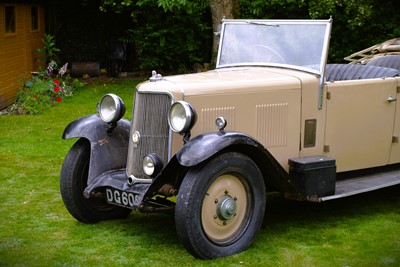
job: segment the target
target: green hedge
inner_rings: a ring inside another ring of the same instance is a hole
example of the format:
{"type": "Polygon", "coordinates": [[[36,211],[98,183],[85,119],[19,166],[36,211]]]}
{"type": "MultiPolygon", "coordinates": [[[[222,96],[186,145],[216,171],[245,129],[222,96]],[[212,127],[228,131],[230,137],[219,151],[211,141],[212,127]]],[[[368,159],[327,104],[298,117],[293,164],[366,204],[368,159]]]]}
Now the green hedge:
{"type": "MultiPolygon", "coordinates": [[[[100,12],[101,0],[89,1],[80,1],[76,0],[66,1],[57,0],[49,2],[49,10],[55,10],[49,17],[56,18],[56,23],[51,23],[53,32],[57,39],[57,45],[61,50],[61,63],[79,61],[98,61],[105,67],[107,57],[106,50],[106,42],[111,39],[119,39],[127,43],[127,51],[128,57],[125,63],[125,69],[129,71],[145,70],[150,71],[154,69],[165,72],[187,72],[191,71],[195,63],[210,62],[213,33],[211,27],[211,16],[207,0],[197,1],[187,1],[187,5],[167,11],[158,5],[160,1],[139,1],[128,4],[115,1],[107,1],[115,4],[104,12],[100,12]]],[[[274,0],[270,1],[258,0],[240,0],[240,14],[241,18],[327,19],[333,17],[333,28],[329,62],[343,62],[343,57],[382,41],[400,36],[400,27],[398,23],[400,19],[400,0],[391,0],[380,3],[374,0],[355,1],[351,0],[274,0]]]]}

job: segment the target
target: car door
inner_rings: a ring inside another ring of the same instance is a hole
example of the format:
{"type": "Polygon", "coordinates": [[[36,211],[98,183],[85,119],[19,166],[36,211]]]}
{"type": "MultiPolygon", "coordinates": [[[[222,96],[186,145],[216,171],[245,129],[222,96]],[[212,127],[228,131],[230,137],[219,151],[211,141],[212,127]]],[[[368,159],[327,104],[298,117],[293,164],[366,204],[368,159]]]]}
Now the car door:
{"type": "Polygon", "coordinates": [[[390,101],[391,97],[396,98],[397,79],[389,78],[387,79],[377,79],[359,80],[339,81],[327,83],[327,104],[326,125],[324,153],[336,159],[338,173],[339,172],[367,168],[385,165],[389,163],[394,127],[396,105],[396,101],[390,101]]]}
{"type": "Polygon", "coordinates": [[[396,103],[396,109],[395,120],[394,131],[392,139],[392,144],[390,157],[389,162],[390,164],[399,163],[400,161],[400,109],[400,103],[398,103],[400,95],[400,78],[396,78],[397,82],[397,94],[395,99],[393,95],[394,100],[392,101],[396,103]]]}

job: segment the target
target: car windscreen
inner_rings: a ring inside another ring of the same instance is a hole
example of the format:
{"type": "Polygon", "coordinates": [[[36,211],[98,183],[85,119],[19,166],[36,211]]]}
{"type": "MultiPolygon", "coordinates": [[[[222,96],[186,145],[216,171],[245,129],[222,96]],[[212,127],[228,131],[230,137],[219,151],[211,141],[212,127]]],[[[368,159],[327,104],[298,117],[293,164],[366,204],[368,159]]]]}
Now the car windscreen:
{"type": "Polygon", "coordinates": [[[217,64],[217,68],[224,67],[250,65],[270,65],[303,69],[307,70],[314,73],[320,74],[325,63],[326,59],[330,32],[331,20],[308,21],[301,21],[253,20],[236,21],[232,20],[223,23],[221,31],[221,37],[217,64]]]}

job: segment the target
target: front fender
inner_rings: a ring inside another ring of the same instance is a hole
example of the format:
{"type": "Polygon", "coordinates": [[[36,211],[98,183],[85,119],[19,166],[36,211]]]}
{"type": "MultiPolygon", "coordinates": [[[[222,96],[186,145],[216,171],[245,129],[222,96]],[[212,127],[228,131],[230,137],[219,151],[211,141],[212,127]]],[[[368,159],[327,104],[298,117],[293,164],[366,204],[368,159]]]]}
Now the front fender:
{"type": "Polygon", "coordinates": [[[65,129],[62,137],[63,139],[78,138],[85,138],[90,142],[91,148],[90,164],[88,176],[88,185],[97,176],[105,172],[116,169],[125,168],[126,166],[128,148],[129,142],[130,122],[125,119],[118,121],[117,125],[110,134],[106,131],[110,129],[110,125],[102,121],[98,115],[93,114],[77,119],[69,124],[65,129]]]}
{"type": "Polygon", "coordinates": [[[211,133],[203,134],[195,137],[186,143],[180,151],[176,154],[178,162],[182,165],[186,167],[194,166],[202,162],[216,154],[222,150],[230,146],[235,145],[244,145],[253,147],[258,149],[267,152],[261,144],[251,137],[245,134],[237,132],[213,132],[211,133]]]}
{"type": "Polygon", "coordinates": [[[266,148],[255,139],[245,134],[238,132],[213,132],[197,136],[189,141],[178,151],[161,172],[153,181],[145,195],[145,199],[149,199],[161,191],[164,185],[169,184],[174,186],[178,189],[185,174],[190,168],[205,162],[218,153],[225,150],[235,151],[246,155],[252,159],[257,165],[262,173],[268,190],[273,191],[296,193],[296,189],[291,180],[289,175],[279,163],[266,148]]]}
{"type": "Polygon", "coordinates": [[[296,192],[288,173],[284,169],[268,150],[256,140],[250,136],[239,132],[214,132],[197,136],[186,143],[180,151],[176,155],[176,160],[181,166],[188,167],[193,167],[205,161],[223,150],[227,149],[245,154],[255,162],[263,174],[266,184],[272,189],[284,192],[296,192]]]}
{"type": "MultiPolygon", "coordinates": [[[[107,131],[110,127],[110,125],[102,121],[100,117],[96,114],[92,114],[84,117],[79,118],[71,122],[65,129],[62,136],[63,139],[67,139],[79,137],[84,137],[89,140],[96,139],[98,140],[100,136],[101,137],[107,134],[107,131]]],[[[123,134],[127,133],[129,136],[130,126],[130,122],[124,119],[118,121],[116,129],[112,132],[112,136],[123,134]]]]}

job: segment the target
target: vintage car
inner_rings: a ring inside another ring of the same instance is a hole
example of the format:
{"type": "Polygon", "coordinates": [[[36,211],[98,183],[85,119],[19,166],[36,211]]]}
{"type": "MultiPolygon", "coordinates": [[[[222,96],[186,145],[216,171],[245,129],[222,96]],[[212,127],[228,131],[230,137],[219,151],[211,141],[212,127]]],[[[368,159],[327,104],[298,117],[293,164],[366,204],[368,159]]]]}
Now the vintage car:
{"type": "MultiPolygon", "coordinates": [[[[253,241],[263,221],[267,192],[281,192],[284,197],[297,200],[321,202],[400,184],[400,109],[397,105],[400,89],[399,69],[364,64],[326,64],[332,24],[330,20],[224,20],[221,27],[219,52],[215,69],[199,73],[164,77],[154,71],[149,81],[139,84],[135,90],[132,121],[123,120],[125,105],[121,98],[113,94],[104,95],[97,107],[98,113],[75,120],[65,128],[63,139],[79,138],[66,156],[61,172],[61,194],[67,210],[78,220],[87,223],[127,217],[133,209],[143,212],[169,212],[174,213],[177,233],[184,247],[195,257],[209,259],[227,256],[245,250],[253,241]]],[[[400,63],[400,55],[387,61],[400,63]]]]}

